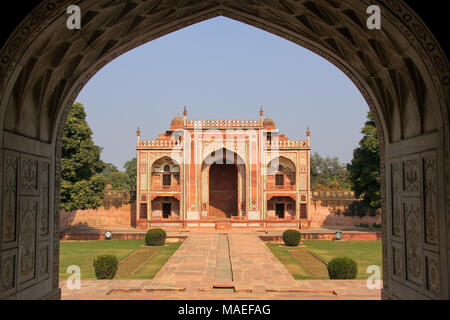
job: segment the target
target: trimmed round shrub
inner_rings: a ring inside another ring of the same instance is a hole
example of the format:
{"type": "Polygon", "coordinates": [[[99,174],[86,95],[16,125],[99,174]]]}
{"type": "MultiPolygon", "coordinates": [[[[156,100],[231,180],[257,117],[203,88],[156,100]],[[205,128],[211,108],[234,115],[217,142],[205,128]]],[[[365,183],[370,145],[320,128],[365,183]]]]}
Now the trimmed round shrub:
{"type": "Polygon", "coordinates": [[[338,258],[335,258],[330,261],[327,266],[328,271],[330,279],[356,279],[358,272],[358,268],[356,262],[350,258],[346,257],[342,257],[338,258]]]}
{"type": "Polygon", "coordinates": [[[301,233],[299,231],[295,230],[287,230],[283,232],[283,239],[284,243],[288,246],[298,246],[298,245],[300,242],[301,237],[301,233]]]}
{"type": "Polygon", "coordinates": [[[115,255],[100,255],[96,257],[95,257],[93,262],[96,276],[97,279],[113,279],[116,273],[118,266],[118,261],[115,255]]]}
{"type": "Polygon", "coordinates": [[[165,243],[166,237],[166,233],[163,229],[157,228],[156,229],[152,229],[148,230],[145,236],[145,243],[150,246],[163,246],[165,243]]]}

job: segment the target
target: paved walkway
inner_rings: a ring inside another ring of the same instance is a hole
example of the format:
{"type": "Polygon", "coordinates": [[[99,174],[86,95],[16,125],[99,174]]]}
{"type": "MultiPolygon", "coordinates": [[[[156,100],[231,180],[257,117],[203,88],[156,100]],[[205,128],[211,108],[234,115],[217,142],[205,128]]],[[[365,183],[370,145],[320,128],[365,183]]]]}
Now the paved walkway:
{"type": "Polygon", "coordinates": [[[262,292],[268,288],[286,288],[292,285],[295,281],[293,277],[280,261],[274,256],[270,250],[259,237],[253,234],[229,234],[230,250],[231,261],[232,261],[233,276],[236,288],[250,289],[254,292],[262,292]]]}
{"type": "Polygon", "coordinates": [[[186,290],[193,291],[203,288],[211,287],[214,281],[218,240],[217,234],[195,234],[197,235],[188,237],[157,274],[153,280],[154,287],[168,288],[185,288],[186,290]]]}
{"type": "Polygon", "coordinates": [[[263,292],[256,292],[225,290],[221,289],[211,290],[199,290],[195,292],[184,290],[180,288],[157,288],[152,280],[86,280],[81,283],[81,289],[77,290],[71,290],[67,289],[65,280],[60,282],[63,300],[381,300],[381,290],[371,290],[367,289],[365,280],[297,280],[292,284],[302,289],[293,289],[282,291],[276,291],[269,289],[263,292]]]}
{"type": "Polygon", "coordinates": [[[365,281],[295,280],[290,273],[272,253],[256,233],[226,233],[199,233],[191,234],[152,280],[88,280],[82,281],[82,288],[78,290],[67,290],[65,281],[61,281],[62,299],[220,299],[375,299],[380,299],[380,290],[368,290],[365,281]]]}

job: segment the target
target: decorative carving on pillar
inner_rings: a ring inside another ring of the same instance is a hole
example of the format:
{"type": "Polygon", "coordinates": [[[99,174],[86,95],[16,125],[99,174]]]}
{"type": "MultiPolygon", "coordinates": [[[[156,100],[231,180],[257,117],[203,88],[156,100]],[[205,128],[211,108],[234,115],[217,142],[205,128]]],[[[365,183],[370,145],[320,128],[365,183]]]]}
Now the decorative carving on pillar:
{"type": "Polygon", "coordinates": [[[436,295],[440,295],[440,273],[438,259],[430,256],[426,255],[425,259],[426,263],[426,289],[432,293],[436,295]]]}
{"type": "Polygon", "coordinates": [[[33,158],[23,157],[21,164],[21,194],[34,195],[38,194],[39,190],[38,177],[38,167],[39,161],[33,158]]]}
{"type": "Polygon", "coordinates": [[[38,200],[34,197],[21,197],[20,210],[20,222],[19,245],[19,270],[20,284],[35,278],[36,254],[36,230],[37,226],[36,224],[37,218],[38,200]]]}
{"type": "Polygon", "coordinates": [[[16,229],[17,223],[16,218],[17,214],[17,187],[18,165],[18,155],[14,153],[5,152],[4,165],[4,182],[3,201],[2,240],[4,243],[11,242],[16,240],[16,229]]]}
{"type": "Polygon", "coordinates": [[[50,164],[47,162],[41,162],[40,173],[40,235],[49,235],[49,176],[50,164]]]}
{"type": "Polygon", "coordinates": [[[417,285],[421,286],[422,280],[422,272],[423,268],[422,259],[422,234],[421,230],[420,207],[418,200],[410,200],[404,203],[405,221],[405,233],[406,243],[405,242],[406,251],[407,280],[411,281],[417,285]]]}
{"type": "Polygon", "coordinates": [[[434,156],[426,156],[423,161],[424,187],[424,205],[425,227],[425,237],[426,243],[435,245],[438,244],[438,236],[437,213],[437,192],[436,169],[436,161],[434,156]]]}
{"type": "Polygon", "coordinates": [[[404,171],[403,176],[404,174],[404,191],[414,193],[416,193],[420,191],[420,183],[419,185],[420,179],[420,167],[419,162],[416,158],[411,160],[407,160],[403,162],[404,171]]]}
{"type": "Polygon", "coordinates": [[[401,214],[402,216],[401,208],[402,180],[402,176],[401,167],[399,162],[393,162],[391,165],[391,173],[392,179],[391,177],[392,189],[392,229],[393,235],[398,236],[402,236],[402,221],[401,214]]]}
{"type": "Polygon", "coordinates": [[[16,285],[15,277],[16,255],[11,255],[9,256],[4,258],[1,264],[1,269],[0,267],[1,275],[1,281],[0,285],[1,293],[6,293],[14,289],[16,285]]]}
{"type": "Polygon", "coordinates": [[[58,288],[59,284],[59,241],[54,241],[53,244],[53,288],[58,288]]]}
{"type": "Polygon", "coordinates": [[[49,257],[49,249],[48,245],[44,245],[46,246],[42,246],[39,250],[38,257],[38,274],[40,278],[48,276],[49,270],[49,263],[48,265],[49,257]]]}
{"type": "Polygon", "coordinates": [[[392,247],[393,251],[393,275],[398,279],[402,279],[403,277],[403,250],[401,246],[395,245],[392,247]]]}

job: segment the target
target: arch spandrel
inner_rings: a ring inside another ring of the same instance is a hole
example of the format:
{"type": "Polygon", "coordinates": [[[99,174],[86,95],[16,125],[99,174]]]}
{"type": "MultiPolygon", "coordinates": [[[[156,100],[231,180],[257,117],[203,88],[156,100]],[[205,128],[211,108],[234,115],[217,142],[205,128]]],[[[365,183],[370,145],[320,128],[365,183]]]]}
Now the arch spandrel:
{"type": "Polygon", "coordinates": [[[155,162],[165,158],[168,158],[181,168],[181,166],[183,162],[183,157],[181,153],[177,151],[178,152],[162,151],[159,151],[155,152],[149,152],[148,159],[149,163],[148,164],[150,168],[152,168],[155,162]]]}
{"type": "Polygon", "coordinates": [[[154,160],[152,159],[151,167],[151,172],[157,172],[162,173],[160,172],[165,172],[167,167],[169,168],[168,172],[180,172],[180,164],[175,160],[171,157],[165,156],[161,156],[161,157],[154,160]]]}
{"type": "Polygon", "coordinates": [[[241,164],[247,164],[247,143],[236,143],[230,144],[219,142],[213,142],[211,143],[202,143],[202,150],[201,155],[202,163],[204,163],[206,159],[211,156],[211,154],[219,151],[226,150],[230,153],[233,153],[239,156],[241,164]]]}
{"type": "MultiPolygon", "coordinates": [[[[266,168],[268,169],[273,165],[278,163],[279,166],[282,162],[287,164],[284,166],[292,171],[290,172],[297,172],[297,167],[295,159],[294,161],[284,156],[279,156],[272,159],[272,160],[267,162],[266,168]]],[[[276,169],[274,168],[273,168],[271,169],[276,169]]]]}

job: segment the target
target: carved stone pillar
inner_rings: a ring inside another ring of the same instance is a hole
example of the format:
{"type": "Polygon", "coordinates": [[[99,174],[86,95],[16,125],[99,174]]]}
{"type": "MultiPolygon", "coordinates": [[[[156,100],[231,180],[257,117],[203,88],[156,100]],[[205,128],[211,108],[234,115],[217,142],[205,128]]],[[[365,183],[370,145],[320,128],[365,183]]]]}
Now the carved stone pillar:
{"type": "Polygon", "coordinates": [[[0,267],[0,299],[8,297],[33,299],[44,298],[59,298],[58,280],[59,266],[59,215],[55,212],[54,199],[55,176],[54,149],[51,145],[10,133],[4,133],[7,142],[5,148],[0,150],[2,160],[2,199],[1,224],[0,267]]]}
{"type": "Polygon", "coordinates": [[[448,233],[445,208],[445,193],[439,191],[445,189],[445,180],[442,155],[439,142],[440,138],[438,134],[428,134],[420,137],[398,142],[389,146],[386,151],[386,209],[387,213],[385,222],[387,250],[385,258],[388,277],[385,281],[385,289],[383,293],[385,297],[415,299],[430,298],[435,299],[448,298],[447,231],[448,233]]]}

